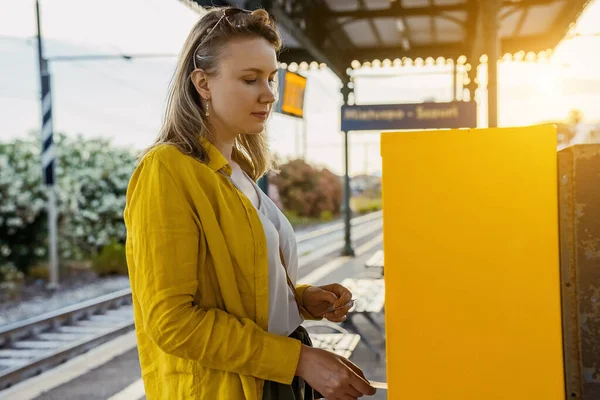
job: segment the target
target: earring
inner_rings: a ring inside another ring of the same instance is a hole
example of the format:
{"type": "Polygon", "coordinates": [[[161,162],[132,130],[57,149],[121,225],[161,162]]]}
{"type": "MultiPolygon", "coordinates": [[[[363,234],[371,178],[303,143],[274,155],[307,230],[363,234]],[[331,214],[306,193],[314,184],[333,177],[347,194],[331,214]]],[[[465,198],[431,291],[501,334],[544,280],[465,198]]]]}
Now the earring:
{"type": "Polygon", "coordinates": [[[210,115],[209,110],[209,101],[207,98],[206,103],[206,107],[205,116],[209,117],[208,116],[210,115]]]}

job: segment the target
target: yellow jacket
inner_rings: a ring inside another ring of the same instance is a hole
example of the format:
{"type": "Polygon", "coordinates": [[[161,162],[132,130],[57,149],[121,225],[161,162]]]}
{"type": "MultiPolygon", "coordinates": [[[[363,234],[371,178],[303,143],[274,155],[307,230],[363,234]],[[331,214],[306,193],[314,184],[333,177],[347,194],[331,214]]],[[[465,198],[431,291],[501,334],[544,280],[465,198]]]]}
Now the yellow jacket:
{"type": "MultiPolygon", "coordinates": [[[[268,333],[268,265],[264,232],[260,219],[250,201],[237,191],[220,170],[230,175],[231,169],[226,160],[216,148],[204,139],[203,143],[211,162],[204,164],[169,145],[160,145],[147,154],[134,172],[128,187],[124,216],[127,229],[127,260],[131,284],[138,349],[146,395],[149,400],[203,399],[210,400],[262,399],[263,379],[289,384],[293,381],[302,345],[297,340],[268,333]]],[[[300,298],[307,286],[297,286],[300,298]]]]}

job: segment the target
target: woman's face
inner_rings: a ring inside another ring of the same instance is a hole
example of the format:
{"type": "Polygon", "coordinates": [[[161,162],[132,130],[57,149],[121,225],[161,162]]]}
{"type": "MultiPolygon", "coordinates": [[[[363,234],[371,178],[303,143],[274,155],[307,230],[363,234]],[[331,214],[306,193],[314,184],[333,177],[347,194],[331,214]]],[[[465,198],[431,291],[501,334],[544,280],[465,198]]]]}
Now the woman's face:
{"type": "Polygon", "coordinates": [[[231,138],[241,134],[258,134],[264,130],[266,122],[276,98],[275,93],[275,81],[278,67],[275,49],[267,40],[258,38],[231,41],[225,48],[221,56],[216,74],[205,78],[209,99],[209,120],[217,134],[224,134],[231,138]]]}

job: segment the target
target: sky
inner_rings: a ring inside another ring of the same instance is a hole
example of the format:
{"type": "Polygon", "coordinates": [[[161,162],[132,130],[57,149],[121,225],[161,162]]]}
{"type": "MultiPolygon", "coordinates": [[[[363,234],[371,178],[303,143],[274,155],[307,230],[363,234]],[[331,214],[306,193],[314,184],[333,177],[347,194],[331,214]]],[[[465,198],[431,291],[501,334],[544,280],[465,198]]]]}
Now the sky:
{"type": "MultiPolygon", "coordinates": [[[[115,145],[141,149],[153,141],[161,126],[168,84],[175,67],[176,55],[199,15],[179,0],[107,0],[91,3],[79,0],[40,0],[45,57],[102,54],[154,54],[167,56],[148,59],[89,61],[56,61],[51,63],[54,125],[55,132],[108,137],[115,145]]],[[[600,121],[600,36],[586,36],[600,32],[596,21],[600,20],[600,0],[593,0],[578,21],[575,30],[585,36],[563,40],[547,63],[501,62],[499,66],[499,125],[518,126],[565,118],[571,108],[581,109],[587,121],[600,121]]],[[[24,136],[40,127],[39,80],[36,45],[35,0],[0,0],[0,141],[24,136]]],[[[305,103],[305,120],[275,114],[268,123],[272,149],[285,158],[302,154],[302,134],[307,134],[306,157],[310,162],[327,167],[339,174],[343,173],[343,138],[339,126],[341,99],[340,82],[329,69],[306,71],[308,79],[305,103]]],[[[361,77],[356,80],[356,102],[360,104],[411,103],[428,100],[447,101],[452,97],[452,82],[448,67],[433,66],[396,69],[383,68],[357,72],[361,77]]],[[[350,174],[375,173],[381,169],[378,132],[350,133],[350,174]]],[[[486,124],[482,106],[481,127],[486,124]]]]}

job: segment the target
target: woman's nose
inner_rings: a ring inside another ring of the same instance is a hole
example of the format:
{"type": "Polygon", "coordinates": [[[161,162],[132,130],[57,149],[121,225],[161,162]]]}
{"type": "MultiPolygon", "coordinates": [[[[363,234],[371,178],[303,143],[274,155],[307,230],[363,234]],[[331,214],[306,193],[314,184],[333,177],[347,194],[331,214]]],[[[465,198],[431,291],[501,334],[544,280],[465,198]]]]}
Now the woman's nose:
{"type": "Polygon", "coordinates": [[[274,103],[276,100],[276,92],[275,88],[270,85],[267,85],[265,90],[260,99],[262,103],[274,103]]]}

